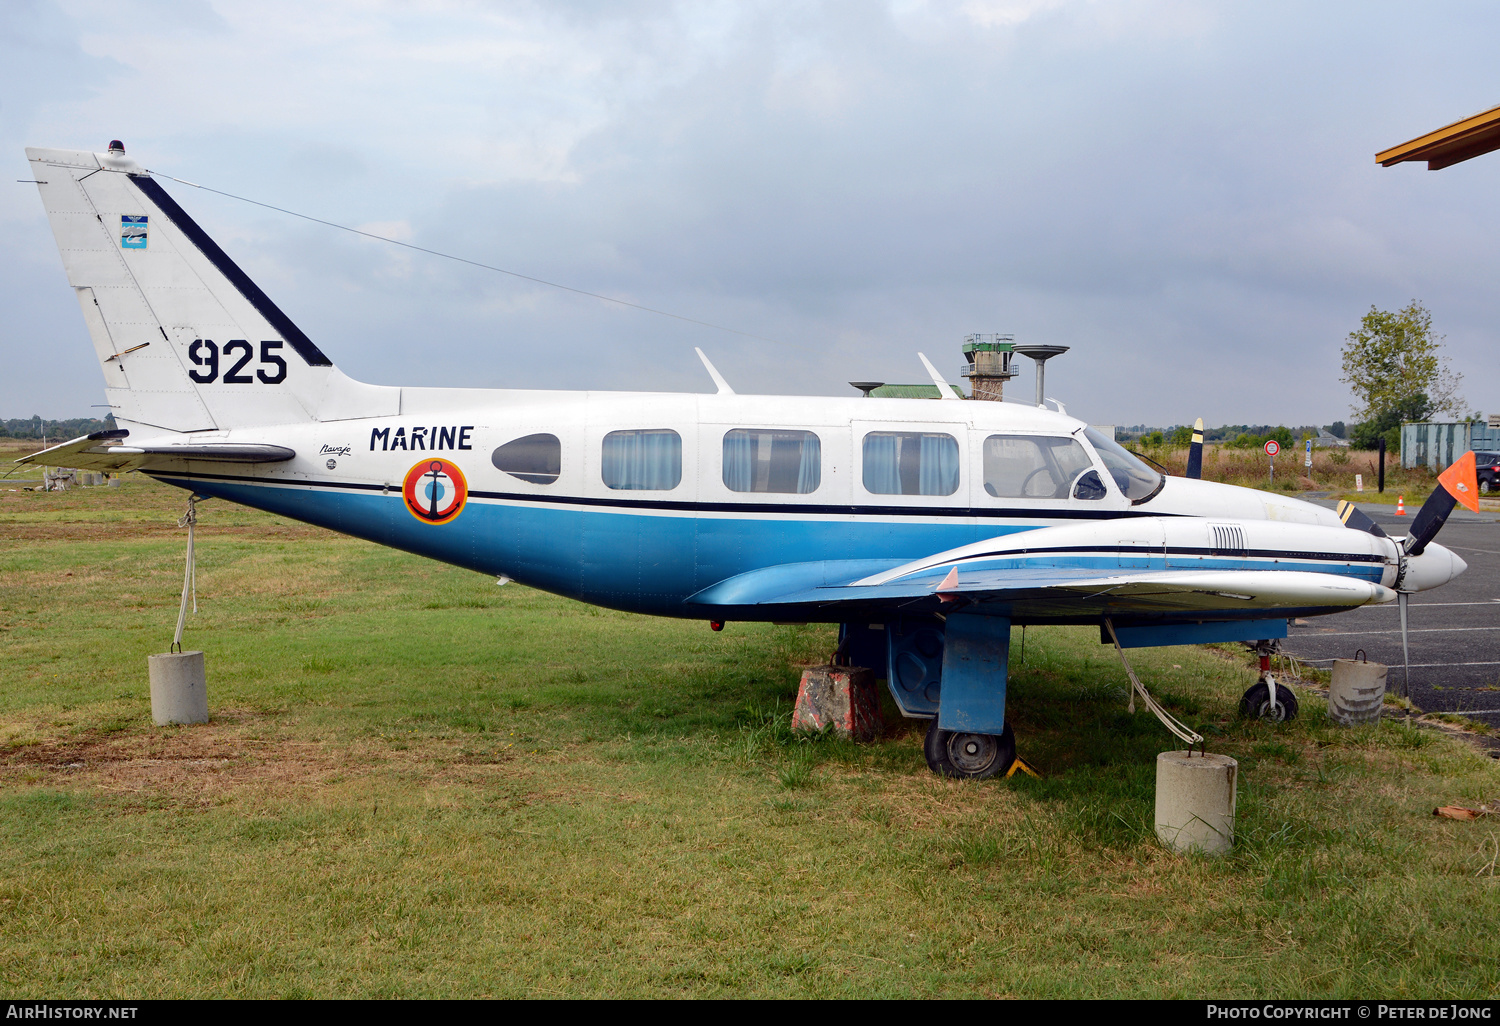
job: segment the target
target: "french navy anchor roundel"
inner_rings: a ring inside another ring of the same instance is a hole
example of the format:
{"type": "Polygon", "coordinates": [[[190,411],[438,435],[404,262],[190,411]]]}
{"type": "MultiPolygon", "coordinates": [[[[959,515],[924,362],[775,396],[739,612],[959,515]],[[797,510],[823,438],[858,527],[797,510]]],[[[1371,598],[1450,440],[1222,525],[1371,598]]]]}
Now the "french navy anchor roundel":
{"type": "Polygon", "coordinates": [[[449,460],[437,458],[421,460],[407,472],[403,485],[403,495],[407,508],[417,519],[430,524],[445,524],[458,516],[464,507],[467,497],[467,482],[461,470],[449,460]]]}

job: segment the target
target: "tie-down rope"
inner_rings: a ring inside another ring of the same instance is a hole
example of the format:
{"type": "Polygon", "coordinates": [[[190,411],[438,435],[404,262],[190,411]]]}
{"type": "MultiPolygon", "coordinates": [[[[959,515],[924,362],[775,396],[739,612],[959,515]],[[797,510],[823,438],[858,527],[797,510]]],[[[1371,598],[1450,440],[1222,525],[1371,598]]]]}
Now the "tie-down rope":
{"type": "Polygon", "coordinates": [[[1133,686],[1133,691],[1128,710],[1134,713],[1134,691],[1139,693],[1146,708],[1155,714],[1167,729],[1190,746],[1202,743],[1205,739],[1163,709],[1150,694],[1134,672],[1119,641],[1110,618],[1105,618],[1104,622],[1133,686]]]}
{"type": "Polygon", "coordinates": [[[196,582],[194,544],[194,527],[197,518],[195,505],[196,495],[190,495],[186,512],[177,521],[177,527],[187,527],[188,531],[184,580],[179,615],[171,651],[178,652],[182,650],[182,638],[190,595],[194,614],[198,612],[196,600],[196,582]]]}

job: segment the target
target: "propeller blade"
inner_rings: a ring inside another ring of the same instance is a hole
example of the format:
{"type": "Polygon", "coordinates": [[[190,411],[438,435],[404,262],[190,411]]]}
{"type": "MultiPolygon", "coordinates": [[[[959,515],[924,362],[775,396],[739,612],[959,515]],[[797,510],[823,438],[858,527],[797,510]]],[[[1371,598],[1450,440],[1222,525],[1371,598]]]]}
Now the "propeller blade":
{"type": "Polygon", "coordinates": [[[1403,651],[1404,669],[1402,697],[1409,698],[1409,673],[1410,669],[1408,640],[1407,611],[1409,593],[1402,591],[1398,593],[1398,601],[1403,651]]]}
{"type": "Polygon", "coordinates": [[[1187,462],[1186,477],[1192,479],[1200,479],[1202,474],[1203,439],[1203,421],[1201,417],[1195,420],[1194,428],[1187,462]]]}
{"type": "Polygon", "coordinates": [[[1438,477],[1439,483],[1460,503],[1473,512],[1479,512],[1477,474],[1477,456],[1472,450],[1462,456],[1438,477]]]}
{"type": "Polygon", "coordinates": [[[1340,520],[1349,528],[1369,533],[1376,537],[1388,537],[1382,528],[1352,502],[1341,500],[1338,504],[1336,512],[1340,520]]]}
{"type": "Polygon", "coordinates": [[[1476,456],[1472,451],[1466,453],[1438,477],[1440,487],[1436,488],[1423,505],[1413,522],[1410,533],[1404,545],[1407,555],[1420,555],[1442,527],[1455,506],[1460,503],[1473,511],[1478,512],[1476,456]]]}

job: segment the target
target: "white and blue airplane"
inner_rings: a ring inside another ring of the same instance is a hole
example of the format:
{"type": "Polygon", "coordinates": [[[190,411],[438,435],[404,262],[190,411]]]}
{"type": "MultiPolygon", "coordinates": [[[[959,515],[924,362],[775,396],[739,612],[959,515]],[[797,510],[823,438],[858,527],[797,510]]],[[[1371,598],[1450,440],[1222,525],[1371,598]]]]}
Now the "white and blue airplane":
{"type": "Polygon", "coordinates": [[[605,607],[708,621],[824,622],[841,624],[839,659],[877,669],[904,715],[930,720],[925,753],[934,771],[967,778],[1005,772],[1014,761],[1014,735],[1005,718],[1007,651],[1013,624],[1090,624],[1123,647],[1285,638],[1288,619],[1332,613],[1441,585],[1464,571],[1464,561],[1432,540],[1461,494],[1438,488],[1405,539],[1391,539],[1356,509],[1331,510],[1272,493],[1160,474],[1100,432],[1060,411],[1000,402],[736,395],[705,357],[715,394],[399,387],[365,384],[346,377],[116,141],[105,153],[31,148],[26,153],[102,370],[117,429],[69,441],[25,460],[115,472],[136,470],[178,486],[605,607]]]}

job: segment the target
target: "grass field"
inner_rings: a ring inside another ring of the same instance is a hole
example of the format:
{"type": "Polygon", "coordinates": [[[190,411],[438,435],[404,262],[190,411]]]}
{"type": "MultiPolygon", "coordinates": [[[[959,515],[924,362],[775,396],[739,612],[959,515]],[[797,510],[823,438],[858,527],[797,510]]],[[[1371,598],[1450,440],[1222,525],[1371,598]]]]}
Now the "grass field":
{"type": "Polygon", "coordinates": [[[1045,776],[978,783],[935,779],[921,760],[921,730],[891,717],[885,737],[869,745],[791,736],[787,721],[800,666],[827,657],[831,628],[659,621],[592,608],[214,501],[201,505],[198,615],[189,619],[188,647],[207,650],[212,724],[188,729],[151,727],[144,658],[170,641],[182,571],[181,492],[130,475],[120,488],[0,495],[0,975],[10,996],[1333,996],[1500,996],[1500,826],[1434,819],[1433,806],[1500,798],[1500,768],[1459,741],[1392,721],[1352,731],[1332,727],[1308,695],[1301,720],[1282,729],[1234,719],[1235,703],[1254,676],[1244,661],[1205,649],[1142,650],[1135,661],[1152,690],[1241,764],[1237,849],[1225,859],[1170,856],[1153,837],[1154,756],[1173,741],[1149,714],[1126,714],[1123,670],[1090,630],[1032,629],[1014,644],[1010,710],[1023,756],[1045,776]]]}

